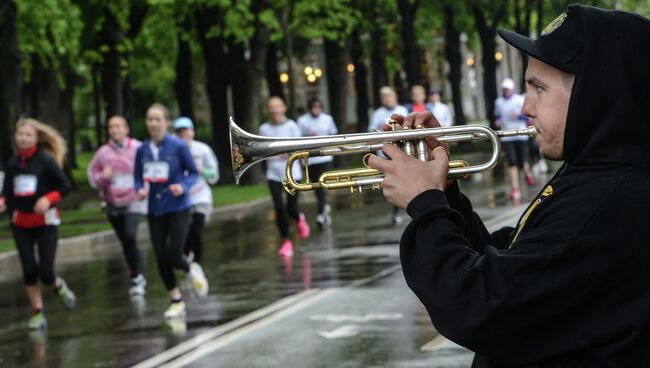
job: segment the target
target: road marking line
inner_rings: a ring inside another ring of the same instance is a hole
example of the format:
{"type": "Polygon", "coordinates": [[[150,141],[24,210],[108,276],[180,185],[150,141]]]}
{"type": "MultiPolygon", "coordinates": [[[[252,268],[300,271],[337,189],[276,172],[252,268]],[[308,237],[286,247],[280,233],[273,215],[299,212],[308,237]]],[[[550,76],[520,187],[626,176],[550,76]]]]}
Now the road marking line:
{"type": "Polygon", "coordinates": [[[293,304],[298,304],[303,301],[316,296],[322,292],[318,289],[311,289],[281,299],[265,307],[256,310],[237,319],[211,329],[169,349],[164,351],[133,366],[133,368],[147,368],[158,367],[165,363],[202,345],[218,337],[268,316],[276,312],[284,309],[293,304]]]}
{"type": "Polygon", "coordinates": [[[339,288],[334,288],[321,291],[300,300],[276,312],[224,334],[210,341],[195,349],[167,362],[161,367],[168,368],[173,368],[186,366],[244,336],[253,331],[266,326],[287,316],[295,314],[296,312],[313,304],[332,293],[336,292],[339,288]]]}

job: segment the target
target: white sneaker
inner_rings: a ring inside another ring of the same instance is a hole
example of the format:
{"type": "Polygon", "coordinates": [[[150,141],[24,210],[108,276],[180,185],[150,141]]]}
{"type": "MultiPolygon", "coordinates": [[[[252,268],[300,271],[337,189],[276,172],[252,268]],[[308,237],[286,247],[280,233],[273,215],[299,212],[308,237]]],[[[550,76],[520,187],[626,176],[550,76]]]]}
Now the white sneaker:
{"type": "Polygon", "coordinates": [[[146,294],[146,289],[147,282],[143,275],[139,274],[138,276],[131,278],[130,283],[129,294],[133,296],[142,296],[146,294]]]}
{"type": "Polygon", "coordinates": [[[189,276],[192,282],[192,286],[199,297],[203,297],[207,296],[209,287],[208,282],[205,276],[201,265],[195,262],[191,262],[190,267],[189,276]]]}
{"type": "Polygon", "coordinates": [[[393,225],[400,225],[403,221],[402,217],[399,213],[395,213],[393,216],[392,221],[393,225]]]}
{"type": "Polygon", "coordinates": [[[185,302],[181,300],[181,301],[177,302],[173,302],[164,313],[164,317],[167,319],[178,318],[185,316],[186,312],[185,302]]]}

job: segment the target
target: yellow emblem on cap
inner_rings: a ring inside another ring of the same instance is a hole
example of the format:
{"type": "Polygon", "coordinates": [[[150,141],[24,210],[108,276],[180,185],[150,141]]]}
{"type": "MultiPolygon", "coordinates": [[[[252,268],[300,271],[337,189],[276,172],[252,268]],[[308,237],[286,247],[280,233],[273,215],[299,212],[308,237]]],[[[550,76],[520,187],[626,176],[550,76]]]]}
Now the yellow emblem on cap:
{"type": "Polygon", "coordinates": [[[547,35],[551,33],[557,29],[564,21],[567,17],[568,16],[566,12],[564,12],[557,17],[549,24],[544,28],[541,34],[543,36],[547,35]]]}

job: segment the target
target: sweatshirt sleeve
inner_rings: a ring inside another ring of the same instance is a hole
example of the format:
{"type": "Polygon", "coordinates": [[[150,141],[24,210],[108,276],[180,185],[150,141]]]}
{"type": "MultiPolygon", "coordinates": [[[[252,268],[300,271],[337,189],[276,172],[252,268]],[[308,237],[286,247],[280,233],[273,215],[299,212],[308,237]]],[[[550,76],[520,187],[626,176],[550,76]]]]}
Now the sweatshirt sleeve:
{"type": "Polygon", "coordinates": [[[143,163],[142,165],[143,149],[144,145],[140,146],[136,152],[134,167],[134,188],[136,193],[144,187],[143,174],[143,163]]]}
{"type": "Polygon", "coordinates": [[[51,178],[55,184],[55,189],[47,194],[46,195],[50,201],[57,201],[69,194],[72,188],[70,181],[63,171],[54,160],[53,158],[48,158],[48,169],[51,178]],[[57,194],[51,192],[58,192],[58,196],[57,194]]]}
{"type": "Polygon", "coordinates": [[[491,234],[489,232],[480,218],[473,210],[470,200],[461,192],[457,181],[454,181],[452,185],[448,186],[444,193],[451,208],[455,209],[462,215],[464,222],[463,233],[467,238],[474,249],[481,253],[485,245],[489,244],[494,246],[499,249],[505,249],[510,243],[512,235],[512,227],[506,227],[491,234]]]}
{"type": "Polygon", "coordinates": [[[183,180],[181,184],[182,184],[186,193],[189,193],[191,188],[197,180],[199,176],[198,170],[197,170],[189,148],[186,144],[179,145],[179,155],[180,159],[181,167],[186,173],[183,180]]]}
{"type": "Polygon", "coordinates": [[[102,148],[101,147],[93,157],[87,169],[87,175],[90,185],[94,188],[100,188],[104,187],[110,183],[110,179],[107,179],[102,175],[104,167],[100,161],[100,157],[102,148]]]}
{"type": "Polygon", "coordinates": [[[203,175],[209,184],[215,184],[219,181],[220,177],[218,161],[212,149],[207,145],[205,145],[204,160],[204,164],[203,175]]]}

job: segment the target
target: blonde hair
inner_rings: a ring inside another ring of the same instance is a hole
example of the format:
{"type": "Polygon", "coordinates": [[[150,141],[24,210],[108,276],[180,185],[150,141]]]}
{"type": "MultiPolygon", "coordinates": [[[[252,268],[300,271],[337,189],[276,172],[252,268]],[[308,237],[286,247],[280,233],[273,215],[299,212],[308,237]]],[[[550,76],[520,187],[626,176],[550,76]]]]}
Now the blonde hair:
{"type": "Polygon", "coordinates": [[[37,136],[37,141],[36,146],[48,153],[52,156],[60,167],[63,167],[63,165],[67,151],[66,143],[63,137],[53,128],[34,119],[28,118],[21,118],[16,125],[16,131],[24,126],[30,126],[35,129],[37,136]]]}

